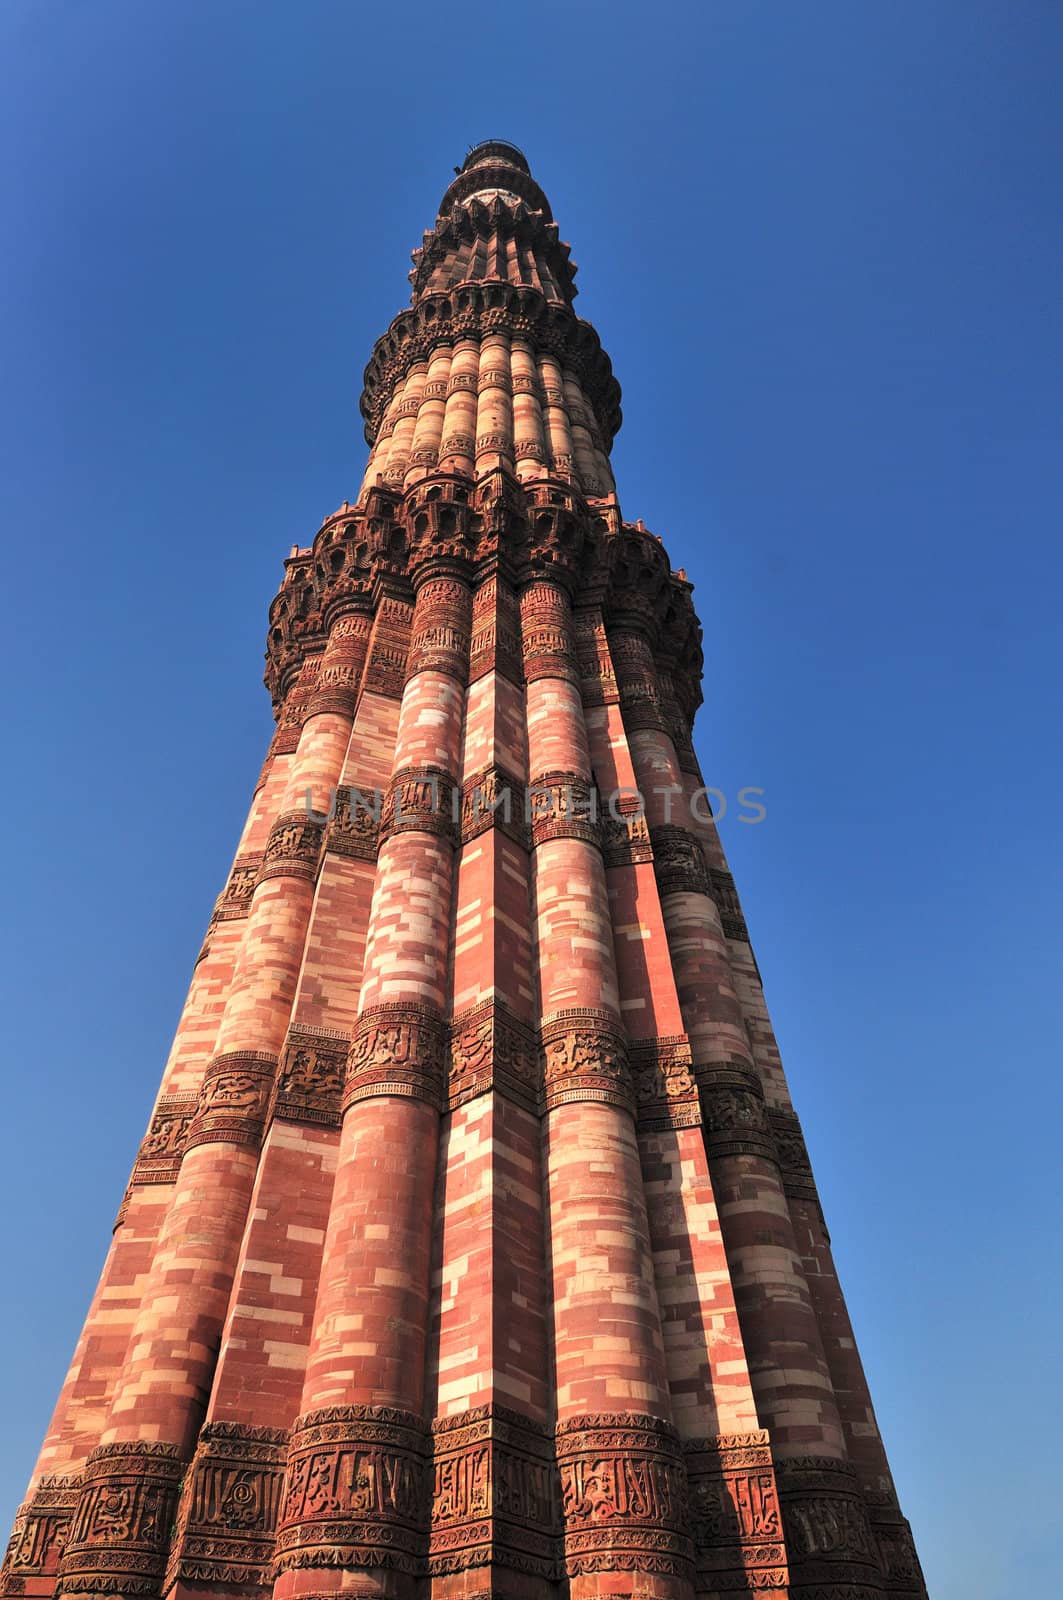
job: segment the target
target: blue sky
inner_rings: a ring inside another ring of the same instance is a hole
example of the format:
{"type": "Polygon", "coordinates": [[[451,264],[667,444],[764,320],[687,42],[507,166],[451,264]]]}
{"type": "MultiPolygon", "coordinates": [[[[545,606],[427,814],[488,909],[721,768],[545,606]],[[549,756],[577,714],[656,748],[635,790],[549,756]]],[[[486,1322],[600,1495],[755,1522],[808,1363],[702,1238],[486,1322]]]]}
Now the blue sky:
{"type": "Polygon", "coordinates": [[[4,295],[0,448],[8,545],[5,917],[0,965],[9,1056],[0,1170],[8,1313],[0,1323],[0,1522],[13,1515],[83,1318],[212,902],[222,883],[271,725],[260,677],[266,614],[286,552],[357,488],[366,456],[356,404],[370,345],[407,297],[408,257],[470,142],[501,135],[523,146],[580,264],[578,310],[596,323],[624,389],[625,422],[613,454],[625,515],[644,518],[695,582],[708,666],[697,744],[710,782],[766,790],[765,823],[723,823],[893,1466],[936,1600],[1005,1600],[1043,1586],[1063,1555],[1058,1513],[1059,1130],[1059,617],[1063,339],[1059,299],[1062,9],[982,0],[709,0],[697,5],[403,5],[8,0],[0,20],[4,295]]]}

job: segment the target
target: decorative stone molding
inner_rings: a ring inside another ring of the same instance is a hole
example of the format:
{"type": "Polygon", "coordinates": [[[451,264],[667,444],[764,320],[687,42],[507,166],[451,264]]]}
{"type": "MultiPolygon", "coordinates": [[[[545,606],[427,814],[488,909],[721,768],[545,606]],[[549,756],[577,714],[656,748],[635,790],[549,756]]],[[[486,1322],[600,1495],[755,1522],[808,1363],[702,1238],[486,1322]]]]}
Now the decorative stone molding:
{"type": "Polygon", "coordinates": [[[202,1428],[192,1464],[185,1479],[177,1514],[177,1524],[163,1588],[167,1592],[175,1582],[266,1586],[269,1582],[274,1539],[284,1476],[288,1437],[287,1432],[229,1422],[213,1422],[202,1428]]]}
{"type": "Polygon", "coordinates": [[[531,846],[531,831],[526,815],[527,802],[525,784],[501,764],[496,763],[468,777],[463,784],[461,814],[461,841],[464,845],[488,830],[497,829],[526,850],[531,846]]]}
{"type": "Polygon", "coordinates": [[[374,863],[378,855],[382,803],[375,789],[361,790],[357,785],[344,785],[337,788],[333,810],[325,827],[323,838],[323,849],[327,853],[374,863]]]}
{"type": "Polygon", "coordinates": [[[560,1011],[544,1021],[540,1033],[543,1060],[544,1108],[548,1112],[566,1103],[596,1101],[633,1109],[634,1095],[626,1057],[625,1037],[621,1026],[610,1013],[589,1008],[571,1008],[560,1011]]]}
{"type": "Polygon", "coordinates": [[[685,1035],[628,1042],[628,1055],[634,1086],[639,1130],[647,1132],[670,1128],[698,1126],[702,1120],[697,1084],[694,1076],[690,1043],[685,1035]]]}
{"type": "Polygon", "coordinates": [[[272,827],[267,842],[258,876],[259,883],[281,876],[301,878],[312,883],[316,880],[324,828],[323,819],[309,814],[304,810],[288,813],[279,817],[272,827]]]}
{"type": "Polygon", "coordinates": [[[767,1120],[762,1087],[759,1076],[750,1064],[734,1059],[728,1062],[699,1064],[696,1070],[702,1105],[706,1147],[710,1158],[737,1155],[754,1155],[774,1161],[775,1151],[767,1120]]]}
{"type": "MultiPolygon", "coordinates": [[[[450,576],[430,577],[419,585],[407,661],[407,680],[423,670],[432,670],[447,674],[464,686],[468,682],[471,621],[471,591],[467,583],[450,576]]],[[[431,510],[447,509],[447,502],[431,502],[431,510]]],[[[420,516],[429,517],[427,508],[420,516]]]]}
{"type": "Polygon", "coordinates": [[[696,836],[689,830],[677,825],[661,824],[650,829],[656,878],[661,897],[676,893],[711,894],[709,874],[701,846],[696,836]]]}
{"type": "Polygon", "coordinates": [[[892,1495],[873,1496],[865,1492],[871,1528],[876,1542],[881,1566],[885,1576],[885,1591],[891,1597],[899,1597],[903,1600],[927,1600],[927,1591],[910,1527],[892,1495]]]}
{"type": "Polygon", "coordinates": [[[596,790],[589,781],[577,772],[547,772],[537,777],[528,787],[527,806],[530,816],[533,848],[553,839],[562,838],[577,839],[600,848],[602,840],[599,813],[599,798],[596,790]]]}
{"type": "Polygon", "coordinates": [[[712,867],[709,871],[709,892],[716,904],[720,915],[723,932],[727,938],[749,941],[748,931],[742,912],[733,877],[729,872],[712,867]]]}
{"type": "Polygon", "coordinates": [[[788,1595],[788,1570],[781,1509],[767,1430],[683,1441],[690,1493],[690,1526],[694,1544],[698,1591],[788,1595]]]}
{"type": "Polygon", "coordinates": [[[411,1412],[382,1406],[352,1405],[323,1408],[299,1417],[292,1429],[275,1548],[275,1572],[309,1568],[388,1569],[418,1575],[424,1570],[430,1497],[428,1429],[422,1419],[411,1412]]]}
{"type": "Polygon", "coordinates": [[[623,796],[618,801],[602,804],[599,797],[600,841],[606,867],[628,866],[654,861],[651,832],[640,801],[637,796],[623,796]]]}
{"type": "Polygon", "coordinates": [[[148,1131],[142,1141],[130,1180],[134,1184],[163,1184],[175,1182],[179,1172],[181,1158],[187,1145],[190,1128],[198,1106],[197,1097],[188,1095],[160,1096],[152,1117],[148,1131]]]}
{"type": "Polygon", "coordinates": [[[512,588],[496,572],[485,577],[476,591],[473,603],[468,680],[472,682],[494,670],[516,685],[523,685],[523,676],[519,612],[512,588]]]}
{"type": "Polygon", "coordinates": [[[451,774],[442,768],[427,764],[403,769],[394,775],[384,798],[380,826],[380,845],[393,835],[406,832],[429,833],[455,846],[458,841],[462,801],[460,789],[451,774]]]}
{"type": "Polygon", "coordinates": [[[219,922],[243,919],[248,915],[255,887],[258,881],[263,859],[262,852],[240,855],[234,864],[224,889],[218,899],[211,920],[212,926],[219,922]]]}
{"type": "Polygon", "coordinates": [[[363,1013],[357,1023],[348,1055],[343,1108],[370,1097],[396,1095],[420,1098],[442,1110],[447,1066],[447,1029],[438,1015],[427,1007],[397,1002],[377,1006],[363,1013]]]}
{"type": "Polygon", "coordinates": [[[209,1064],[200,1093],[196,1111],[187,1131],[185,1146],[186,1151],[203,1144],[217,1142],[260,1149],[265,1123],[266,1111],[277,1067],[277,1057],[270,1053],[238,1050],[218,1054],[209,1064]]]}
{"type": "Polygon", "coordinates": [[[767,1113],[774,1141],[776,1158],[782,1174],[784,1191],[791,1198],[818,1203],[818,1194],[813,1176],[811,1164],[798,1117],[793,1111],[770,1107],[767,1113]]]}
{"type": "Polygon", "coordinates": [[[36,1593],[41,1579],[54,1580],[78,1503],[82,1482],[80,1474],[44,1476],[40,1479],[32,1495],[19,1509],[0,1573],[0,1596],[15,1596],[27,1593],[27,1580],[38,1580],[38,1584],[32,1586],[36,1593]]]}
{"type": "Polygon", "coordinates": [[[499,1566],[555,1582],[560,1575],[560,1500],[553,1440],[549,1430],[500,1405],[486,1405],[434,1422],[432,1429],[433,1480],[428,1568],[433,1577],[481,1567],[499,1566]]]}
{"type": "Polygon", "coordinates": [[[565,1566],[569,1578],[620,1569],[691,1579],[693,1550],[690,1539],[686,1476],[675,1430],[665,1421],[634,1413],[580,1415],[558,1424],[555,1438],[561,1484],[565,1566]]]}
{"type": "Polygon", "coordinates": [[[852,1465],[828,1456],[776,1457],[776,1468],[794,1591],[802,1599],[820,1593],[828,1600],[849,1592],[863,1600],[878,1600],[882,1593],[882,1573],[879,1554],[870,1525],[868,1512],[852,1465]]]}
{"type": "Polygon", "coordinates": [[[287,1121],[326,1126],[340,1126],[345,1067],[349,1041],[347,1035],[338,1030],[316,1029],[297,1024],[291,1024],[279,1060],[270,1115],[287,1121]]]}
{"type": "Polygon", "coordinates": [[[511,1014],[500,1001],[489,1000],[454,1017],[451,1029],[449,1095],[449,1109],[490,1090],[497,1090],[532,1112],[539,1112],[541,1089],[541,1062],[535,1033],[511,1014]]]}
{"type": "Polygon", "coordinates": [[[89,1454],[82,1476],[82,1485],[59,1567],[61,1593],[155,1594],[162,1579],[184,1463],[176,1445],[138,1441],[100,1446],[89,1454]]]}

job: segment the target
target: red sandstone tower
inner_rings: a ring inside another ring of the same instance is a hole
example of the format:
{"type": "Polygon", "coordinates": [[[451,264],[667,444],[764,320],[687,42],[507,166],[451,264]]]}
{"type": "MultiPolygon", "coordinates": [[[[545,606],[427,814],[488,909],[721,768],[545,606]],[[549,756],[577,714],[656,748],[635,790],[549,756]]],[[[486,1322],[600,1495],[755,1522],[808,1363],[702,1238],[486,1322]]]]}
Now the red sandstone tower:
{"type": "Polygon", "coordinates": [[[371,453],[361,492],[290,557],[270,617],[266,675],[278,721],[228,880],[214,911],[101,1279],[10,1545],[0,1593],[25,1596],[466,1597],[841,1600],[926,1596],[910,1534],[896,1499],[732,879],[704,800],[690,735],[703,663],[690,587],[653,534],[622,519],[609,462],[621,395],[594,329],[572,311],[574,264],[522,154],[492,141],[471,151],[414,258],[412,302],[374,347],[361,401],[371,453]]]}

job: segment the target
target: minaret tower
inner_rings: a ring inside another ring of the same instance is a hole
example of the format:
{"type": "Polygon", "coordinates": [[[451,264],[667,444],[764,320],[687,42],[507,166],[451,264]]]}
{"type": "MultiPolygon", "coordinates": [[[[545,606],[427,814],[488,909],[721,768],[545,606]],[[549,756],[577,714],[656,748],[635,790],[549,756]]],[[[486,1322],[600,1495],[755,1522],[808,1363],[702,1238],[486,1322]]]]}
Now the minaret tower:
{"type": "Polygon", "coordinates": [[[269,616],[266,678],[278,720],[227,881],[216,904],[99,1283],[8,1551],[0,1594],[118,1596],[558,1600],[634,1596],[674,1600],[882,1600],[926,1595],[908,1527],[899,1510],[737,896],[707,804],[691,738],[703,660],[690,586],[654,534],[622,517],[609,459],[621,394],[595,330],[573,312],[575,266],[522,153],[493,140],[471,150],[414,257],[412,300],[373,348],[361,401],[370,456],[360,492],[290,556],[269,616]]]}

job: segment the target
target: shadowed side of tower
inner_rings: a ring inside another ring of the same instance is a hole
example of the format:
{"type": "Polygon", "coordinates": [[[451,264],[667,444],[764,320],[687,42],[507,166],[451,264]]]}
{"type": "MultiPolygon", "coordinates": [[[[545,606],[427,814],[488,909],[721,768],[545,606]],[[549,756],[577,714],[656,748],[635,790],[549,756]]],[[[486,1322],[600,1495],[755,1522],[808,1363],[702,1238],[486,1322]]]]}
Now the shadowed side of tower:
{"type": "Polygon", "coordinates": [[[308,1599],[343,1593],[423,1600],[623,1596],[864,1600],[926,1596],[910,1534],[898,1507],[736,892],[705,799],[691,737],[703,663],[690,586],[652,533],[622,518],[609,460],[621,395],[596,332],[573,311],[575,265],[521,151],[493,140],[471,150],[414,257],[412,300],[373,348],[361,402],[370,454],[360,493],[290,557],[270,614],[266,677],[278,721],[228,880],[217,902],[99,1286],[5,1559],[0,1594],[308,1599]]]}

